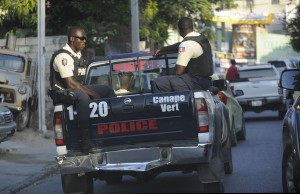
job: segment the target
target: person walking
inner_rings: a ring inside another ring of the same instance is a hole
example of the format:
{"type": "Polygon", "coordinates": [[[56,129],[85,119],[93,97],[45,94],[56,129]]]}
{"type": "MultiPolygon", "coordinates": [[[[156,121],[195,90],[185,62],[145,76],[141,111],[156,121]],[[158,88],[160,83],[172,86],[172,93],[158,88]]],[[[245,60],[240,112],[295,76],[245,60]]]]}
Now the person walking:
{"type": "Polygon", "coordinates": [[[86,68],[84,59],[82,57],[81,51],[85,48],[87,39],[86,33],[84,29],[80,27],[75,26],[68,29],[67,35],[68,41],[64,47],[53,54],[50,63],[50,83],[51,89],[55,91],[68,89],[70,91],[74,93],[73,97],[75,101],[74,105],[77,111],[78,121],[78,128],[80,131],[81,139],[79,140],[81,147],[81,151],[85,153],[92,152],[94,147],[90,139],[89,123],[89,104],[92,99],[106,98],[115,97],[116,95],[114,91],[111,87],[103,85],[82,85],[80,78],[85,75],[86,68]]]}
{"type": "Polygon", "coordinates": [[[233,59],[231,59],[231,65],[228,69],[226,74],[226,78],[229,82],[233,82],[237,80],[238,78],[239,80],[239,78],[238,70],[236,66],[236,61],[233,59]]]}
{"type": "Polygon", "coordinates": [[[156,93],[173,91],[192,90],[207,90],[211,85],[211,80],[210,76],[213,74],[213,70],[212,53],[211,46],[208,39],[204,35],[194,31],[193,26],[193,22],[191,18],[187,17],[182,17],[178,22],[179,34],[183,37],[183,41],[159,49],[154,52],[154,57],[162,54],[165,52],[178,52],[178,55],[176,65],[174,71],[172,75],[167,75],[159,77],[153,80],[152,85],[152,92],[156,93]]]}

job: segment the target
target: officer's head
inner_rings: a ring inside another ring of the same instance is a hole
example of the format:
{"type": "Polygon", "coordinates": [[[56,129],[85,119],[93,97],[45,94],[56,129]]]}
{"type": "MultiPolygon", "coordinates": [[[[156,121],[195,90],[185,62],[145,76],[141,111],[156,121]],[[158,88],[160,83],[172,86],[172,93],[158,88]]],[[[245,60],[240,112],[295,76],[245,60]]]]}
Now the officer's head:
{"type": "Polygon", "coordinates": [[[231,63],[232,65],[236,65],[236,63],[235,59],[231,59],[231,63]]]}
{"type": "Polygon", "coordinates": [[[189,33],[193,31],[193,22],[191,18],[186,17],[182,17],[178,22],[179,34],[183,37],[184,37],[189,33]]]}
{"type": "Polygon", "coordinates": [[[83,28],[75,26],[68,28],[68,34],[67,32],[68,38],[68,43],[70,47],[71,47],[73,51],[77,53],[85,48],[87,38],[85,30],[83,28]]]}

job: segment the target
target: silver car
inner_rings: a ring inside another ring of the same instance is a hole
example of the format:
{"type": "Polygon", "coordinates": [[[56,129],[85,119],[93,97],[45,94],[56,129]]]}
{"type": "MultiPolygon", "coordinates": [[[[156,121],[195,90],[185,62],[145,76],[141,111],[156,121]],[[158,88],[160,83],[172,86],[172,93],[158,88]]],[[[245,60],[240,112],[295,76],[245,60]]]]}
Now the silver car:
{"type": "Polygon", "coordinates": [[[13,119],[13,115],[11,111],[6,107],[2,105],[0,105],[0,143],[7,140],[9,138],[14,135],[14,134],[16,130],[16,124],[13,119]]]}

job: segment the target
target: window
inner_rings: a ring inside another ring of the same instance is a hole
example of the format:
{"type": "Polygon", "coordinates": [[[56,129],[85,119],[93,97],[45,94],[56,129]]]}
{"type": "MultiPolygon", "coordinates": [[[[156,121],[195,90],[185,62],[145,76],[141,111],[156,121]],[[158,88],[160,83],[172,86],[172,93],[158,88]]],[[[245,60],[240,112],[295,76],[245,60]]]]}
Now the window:
{"type": "Polygon", "coordinates": [[[271,4],[280,4],[280,0],[271,0],[271,4]]]}

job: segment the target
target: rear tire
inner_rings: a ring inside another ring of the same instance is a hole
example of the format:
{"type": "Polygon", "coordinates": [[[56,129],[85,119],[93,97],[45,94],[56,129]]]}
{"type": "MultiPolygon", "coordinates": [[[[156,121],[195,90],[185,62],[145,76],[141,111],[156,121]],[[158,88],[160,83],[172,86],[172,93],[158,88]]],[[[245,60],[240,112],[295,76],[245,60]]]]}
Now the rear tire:
{"type": "Polygon", "coordinates": [[[232,122],[232,129],[230,130],[231,132],[231,144],[233,147],[237,146],[237,142],[238,144],[237,139],[237,138],[235,130],[234,119],[232,122]]]}
{"type": "Polygon", "coordinates": [[[79,176],[78,174],[69,174],[67,175],[61,175],[61,181],[64,194],[65,193],[80,193],[89,194],[93,194],[93,178],[89,176],[87,174],[79,176]]]}
{"type": "Polygon", "coordinates": [[[278,111],[278,117],[279,119],[283,119],[285,115],[286,111],[284,110],[285,111],[279,110],[278,111]]]}
{"type": "Polygon", "coordinates": [[[203,183],[203,192],[206,193],[224,193],[224,186],[223,182],[215,182],[213,183],[203,183]]]}
{"type": "Polygon", "coordinates": [[[237,140],[246,140],[246,134],[245,119],[243,114],[242,119],[242,130],[238,132],[237,131],[236,137],[237,135],[237,140]]]}
{"type": "Polygon", "coordinates": [[[300,177],[299,172],[295,164],[295,156],[291,143],[288,143],[285,147],[282,160],[282,180],[283,192],[286,193],[299,193],[300,191],[300,177]]]}
{"type": "Polygon", "coordinates": [[[122,181],[122,175],[107,175],[109,176],[105,177],[105,180],[107,184],[120,184],[122,181]]]}

